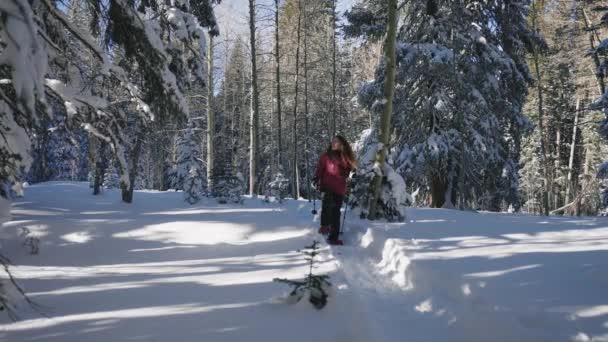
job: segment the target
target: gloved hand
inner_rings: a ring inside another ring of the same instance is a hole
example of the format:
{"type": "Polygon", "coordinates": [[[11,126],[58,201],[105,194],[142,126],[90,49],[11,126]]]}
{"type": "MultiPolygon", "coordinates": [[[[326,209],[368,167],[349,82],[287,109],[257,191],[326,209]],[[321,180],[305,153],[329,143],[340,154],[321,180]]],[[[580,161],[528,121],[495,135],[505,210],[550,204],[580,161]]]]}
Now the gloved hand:
{"type": "Polygon", "coordinates": [[[319,179],[316,177],[315,176],[312,180],[312,186],[314,190],[319,190],[319,179]]]}

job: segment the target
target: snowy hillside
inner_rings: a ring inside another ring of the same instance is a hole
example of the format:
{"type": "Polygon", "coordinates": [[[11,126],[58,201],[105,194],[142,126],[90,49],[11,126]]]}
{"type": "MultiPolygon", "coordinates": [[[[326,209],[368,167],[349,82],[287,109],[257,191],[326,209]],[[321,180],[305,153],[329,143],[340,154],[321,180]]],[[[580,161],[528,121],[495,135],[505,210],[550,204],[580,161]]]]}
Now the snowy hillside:
{"type": "Polygon", "coordinates": [[[301,278],[307,271],[307,263],[297,250],[319,238],[308,201],[287,201],[283,206],[246,198],[244,205],[219,205],[207,199],[191,207],[184,203],[182,193],[139,191],[133,204],[122,203],[112,189],[95,198],[86,183],[51,182],[28,187],[25,197],[13,204],[13,220],[2,225],[0,237],[3,251],[17,265],[12,270],[48,319],[23,305],[19,306],[20,321],[13,323],[3,316],[0,322],[0,341],[442,341],[608,341],[608,221],[604,218],[564,218],[460,212],[452,210],[408,209],[406,224],[369,223],[349,216],[346,220],[346,247],[324,247],[317,273],[330,275],[335,288],[326,308],[318,312],[306,301],[290,307],[276,299],[288,292],[287,286],[271,282],[274,277],[301,278]],[[30,255],[30,247],[22,245],[27,237],[39,237],[39,255],[30,255]]]}

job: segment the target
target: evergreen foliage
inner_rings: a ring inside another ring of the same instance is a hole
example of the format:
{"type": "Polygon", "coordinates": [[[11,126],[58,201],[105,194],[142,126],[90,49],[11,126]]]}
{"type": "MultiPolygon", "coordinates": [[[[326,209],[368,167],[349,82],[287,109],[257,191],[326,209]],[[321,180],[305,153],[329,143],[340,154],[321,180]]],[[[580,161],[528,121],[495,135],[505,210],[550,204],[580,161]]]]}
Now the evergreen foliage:
{"type": "Polygon", "coordinates": [[[105,170],[105,172],[103,178],[103,187],[107,189],[116,189],[120,188],[120,176],[115,166],[111,165],[105,170]]]}
{"type": "Polygon", "coordinates": [[[397,174],[392,168],[390,160],[385,163],[382,171],[375,162],[375,156],[380,145],[377,140],[377,134],[375,129],[369,129],[364,131],[359,139],[354,145],[354,150],[357,154],[359,165],[353,176],[353,179],[350,185],[350,193],[347,203],[358,211],[361,218],[376,219],[385,219],[390,222],[394,221],[403,222],[406,217],[406,206],[412,204],[411,196],[406,191],[406,185],[401,175],[397,174]],[[372,198],[369,186],[376,175],[382,176],[380,195],[377,204],[376,217],[369,217],[369,208],[372,198]]]}
{"type": "MultiPolygon", "coordinates": [[[[525,11],[528,1],[510,1],[508,21],[500,4],[488,3],[471,6],[458,2],[425,1],[408,3],[402,7],[403,16],[410,19],[399,27],[397,41],[397,69],[393,121],[394,133],[390,148],[394,169],[413,185],[420,186],[431,199],[431,205],[437,207],[453,207],[457,200],[469,206],[487,190],[498,197],[491,202],[507,205],[517,201],[518,160],[517,143],[530,126],[529,121],[521,114],[527,86],[531,79],[523,59],[525,48],[539,39],[526,26],[525,11]],[[516,48],[505,49],[506,40],[516,48]],[[464,187],[464,179],[475,182],[464,187]]],[[[381,112],[386,102],[382,94],[386,62],[382,61],[376,71],[375,80],[364,85],[359,92],[359,102],[376,114],[381,112]]],[[[379,7],[379,1],[367,0],[368,8],[379,7]]],[[[350,25],[362,25],[358,21],[350,25]]],[[[492,205],[488,209],[500,209],[492,205]]]]}
{"type": "Polygon", "coordinates": [[[280,278],[274,278],[273,281],[283,283],[293,287],[292,290],[288,296],[287,301],[290,304],[295,304],[305,297],[318,310],[322,309],[326,306],[331,285],[328,275],[317,275],[313,274],[313,270],[315,261],[315,257],[319,254],[318,250],[319,242],[315,239],[310,246],[306,246],[301,252],[306,255],[306,259],[309,263],[309,272],[303,280],[292,280],[280,278]]]}
{"type": "Polygon", "coordinates": [[[237,203],[242,204],[243,200],[242,199],[245,189],[244,184],[245,184],[243,175],[239,172],[235,172],[230,165],[224,165],[220,168],[218,164],[216,167],[216,172],[213,178],[213,182],[211,195],[221,204],[232,203],[237,203]]]}
{"type": "MultiPolygon", "coordinates": [[[[268,191],[269,195],[273,196],[277,199],[280,204],[287,196],[290,190],[290,183],[288,179],[284,175],[280,170],[276,175],[273,181],[268,184],[268,191]]],[[[266,195],[267,199],[268,201],[268,197],[266,195]]]]}

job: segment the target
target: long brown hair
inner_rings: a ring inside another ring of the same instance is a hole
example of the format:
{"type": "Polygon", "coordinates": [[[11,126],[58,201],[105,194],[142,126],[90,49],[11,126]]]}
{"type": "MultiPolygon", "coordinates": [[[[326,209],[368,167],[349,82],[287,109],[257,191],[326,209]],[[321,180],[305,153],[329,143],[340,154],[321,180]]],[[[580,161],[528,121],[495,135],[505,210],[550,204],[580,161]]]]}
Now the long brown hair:
{"type": "MultiPolygon", "coordinates": [[[[339,140],[342,146],[342,150],[338,152],[340,159],[349,165],[353,170],[357,165],[357,161],[354,153],[350,145],[347,141],[346,138],[340,135],[336,135],[335,138],[339,140]]],[[[331,142],[326,152],[329,156],[335,153],[332,149],[331,142]]]]}

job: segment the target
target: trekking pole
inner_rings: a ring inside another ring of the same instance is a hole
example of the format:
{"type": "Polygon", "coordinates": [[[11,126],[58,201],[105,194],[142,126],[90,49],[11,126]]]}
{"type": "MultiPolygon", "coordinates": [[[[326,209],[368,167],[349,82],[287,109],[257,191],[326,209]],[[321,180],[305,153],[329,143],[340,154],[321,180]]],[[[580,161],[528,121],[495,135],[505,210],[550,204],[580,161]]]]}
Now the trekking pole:
{"type": "Polygon", "coordinates": [[[348,202],[349,201],[345,200],[345,206],[343,215],[342,224],[340,225],[340,229],[339,234],[343,234],[346,220],[346,215],[348,207],[348,202]]]}
{"type": "Polygon", "coordinates": [[[342,234],[344,230],[346,220],[346,216],[348,208],[348,200],[350,196],[350,190],[352,183],[355,179],[357,174],[355,170],[350,173],[350,174],[346,184],[347,192],[348,196],[346,196],[344,201],[345,205],[345,209],[344,210],[342,223],[340,226],[340,232],[338,233],[342,234]]]}
{"type": "Polygon", "coordinates": [[[316,205],[316,198],[317,192],[315,187],[315,190],[313,194],[313,206],[312,215],[316,215],[317,214],[316,205]]]}
{"type": "Polygon", "coordinates": [[[350,196],[350,191],[348,191],[348,190],[350,187],[350,178],[348,182],[347,181],[347,192],[348,196],[346,196],[344,202],[345,206],[343,215],[342,224],[340,225],[340,229],[339,234],[341,234],[344,232],[344,228],[346,220],[346,215],[348,208],[348,199],[350,196]]]}

